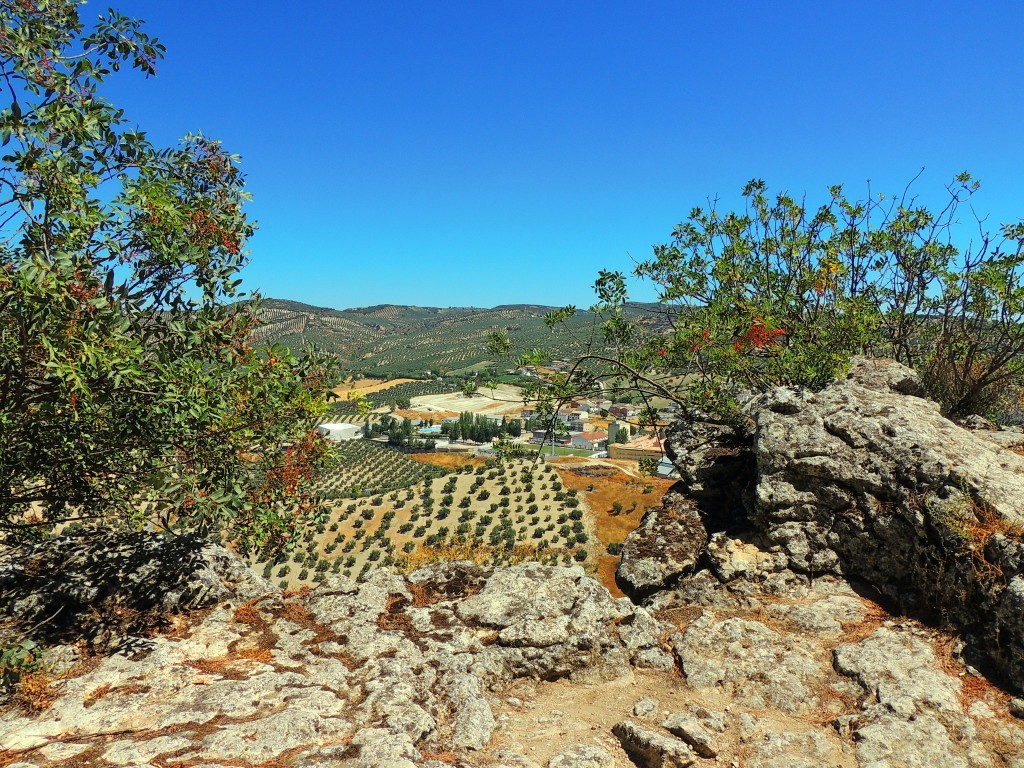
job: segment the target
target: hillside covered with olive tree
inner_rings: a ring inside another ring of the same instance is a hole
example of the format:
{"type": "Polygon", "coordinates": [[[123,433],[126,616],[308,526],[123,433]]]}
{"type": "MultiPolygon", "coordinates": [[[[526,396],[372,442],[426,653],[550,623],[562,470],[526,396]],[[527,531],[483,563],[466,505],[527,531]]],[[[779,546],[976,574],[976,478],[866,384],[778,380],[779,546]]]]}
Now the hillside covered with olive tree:
{"type": "MultiPolygon", "coordinates": [[[[398,306],[389,304],[341,310],[307,305],[299,302],[267,298],[261,303],[261,326],[256,333],[261,343],[278,343],[297,352],[309,343],[338,357],[344,369],[378,376],[383,375],[421,377],[430,373],[472,372],[495,365],[508,369],[509,361],[488,352],[488,338],[495,333],[507,333],[521,349],[539,349],[549,358],[571,359],[602,343],[598,315],[582,310],[569,320],[551,327],[544,319],[557,308],[532,304],[508,304],[491,308],[398,306]]],[[[662,325],[663,309],[655,305],[635,303],[626,308],[629,316],[652,328],[662,325]]]]}

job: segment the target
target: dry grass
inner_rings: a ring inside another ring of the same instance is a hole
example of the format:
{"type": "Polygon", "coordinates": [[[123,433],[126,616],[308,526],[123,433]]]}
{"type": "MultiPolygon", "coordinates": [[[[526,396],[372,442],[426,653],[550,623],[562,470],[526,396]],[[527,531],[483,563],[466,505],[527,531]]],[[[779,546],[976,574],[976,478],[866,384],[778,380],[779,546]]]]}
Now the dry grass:
{"type": "Polygon", "coordinates": [[[842,624],[843,630],[842,643],[854,643],[859,642],[871,635],[887,621],[892,620],[892,615],[881,606],[873,601],[862,597],[860,599],[866,610],[862,618],[855,622],[842,624]]]}
{"type": "Polygon", "coordinates": [[[407,582],[407,586],[412,596],[412,605],[417,608],[426,607],[438,601],[439,598],[432,594],[420,584],[407,582]]]}
{"type": "Polygon", "coordinates": [[[1010,695],[986,679],[968,672],[958,652],[959,638],[951,633],[935,630],[931,645],[941,668],[946,674],[960,682],[958,697],[965,714],[976,701],[983,701],[997,711],[1008,709],[1010,695]]]}
{"type": "Polygon", "coordinates": [[[594,467],[608,470],[608,474],[589,476],[579,474],[572,469],[587,466],[586,462],[559,461],[551,464],[557,471],[564,486],[576,490],[589,509],[598,541],[595,547],[597,574],[602,584],[616,596],[623,596],[613,580],[619,557],[605,555],[607,545],[622,542],[629,533],[636,528],[648,508],[659,506],[665,493],[676,481],[651,478],[636,478],[603,463],[594,467]],[[615,514],[614,507],[616,502],[622,506],[622,512],[615,514]],[[643,493],[645,487],[651,488],[649,493],[643,493]]]}
{"type": "Polygon", "coordinates": [[[378,618],[377,624],[379,628],[389,631],[409,632],[412,628],[412,619],[404,609],[409,603],[402,595],[391,594],[388,599],[385,609],[378,618]]]}
{"type": "Polygon", "coordinates": [[[386,381],[382,381],[377,379],[361,379],[348,381],[340,385],[333,390],[340,398],[346,398],[351,391],[359,395],[366,395],[388,389],[399,384],[415,381],[414,379],[402,378],[397,378],[386,381]]]}
{"type": "Polygon", "coordinates": [[[257,647],[255,648],[245,648],[237,651],[236,654],[239,658],[246,659],[263,663],[270,663],[273,658],[273,653],[269,648],[257,647]]]}
{"type": "Polygon", "coordinates": [[[857,711],[858,703],[855,697],[843,694],[832,687],[830,678],[826,677],[815,688],[812,694],[815,706],[799,718],[812,725],[824,727],[832,723],[837,717],[857,711]]]}
{"type": "Polygon", "coordinates": [[[84,707],[89,708],[109,693],[112,687],[109,682],[98,687],[85,696],[83,700],[84,707]]]}
{"type": "Polygon", "coordinates": [[[296,602],[286,602],[282,608],[281,617],[299,626],[306,627],[315,622],[309,609],[300,603],[296,602]]]}
{"type": "Polygon", "coordinates": [[[37,715],[47,710],[59,696],[53,685],[53,678],[45,672],[31,672],[23,675],[17,685],[10,700],[12,704],[24,713],[31,716],[37,715]]]}
{"type": "Polygon", "coordinates": [[[198,659],[186,661],[186,664],[204,674],[218,676],[227,679],[238,680],[247,679],[248,675],[234,668],[233,665],[237,659],[234,654],[229,654],[224,656],[208,659],[198,659]]]}
{"type": "Polygon", "coordinates": [[[237,623],[241,623],[249,626],[255,629],[260,630],[268,626],[269,622],[263,618],[257,609],[256,604],[263,598],[256,598],[240,605],[236,610],[233,616],[232,620],[237,623]]]}
{"type": "Polygon", "coordinates": [[[974,500],[965,490],[962,508],[942,508],[925,503],[923,507],[935,523],[961,539],[959,546],[961,553],[970,556],[975,576],[982,581],[1005,581],[1006,577],[1000,564],[990,561],[986,550],[991,539],[998,534],[1019,541],[1024,540],[1024,526],[1008,520],[987,504],[974,500]]]}
{"type": "Polygon", "coordinates": [[[442,750],[437,751],[426,749],[421,749],[421,759],[426,762],[433,761],[454,765],[459,764],[459,758],[454,752],[442,750]]]}
{"type": "Polygon", "coordinates": [[[485,460],[481,457],[464,454],[454,453],[409,453],[408,457],[421,463],[428,464],[445,468],[459,470],[468,465],[473,467],[477,467],[485,465],[485,460]]]}
{"type": "Polygon", "coordinates": [[[560,547],[548,547],[542,550],[534,544],[520,544],[510,549],[474,544],[468,541],[460,543],[447,543],[434,547],[422,545],[412,553],[397,559],[395,566],[395,570],[406,575],[431,564],[455,561],[468,561],[478,565],[493,565],[498,559],[504,564],[515,564],[525,562],[535,562],[546,556],[570,554],[571,550],[560,547]]]}

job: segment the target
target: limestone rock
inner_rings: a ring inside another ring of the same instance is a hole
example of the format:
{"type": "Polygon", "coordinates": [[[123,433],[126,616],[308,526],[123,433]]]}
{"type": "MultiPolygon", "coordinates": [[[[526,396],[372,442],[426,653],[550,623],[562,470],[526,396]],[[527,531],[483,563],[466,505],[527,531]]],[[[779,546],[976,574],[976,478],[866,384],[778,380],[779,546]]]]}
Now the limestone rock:
{"type": "Polygon", "coordinates": [[[612,596],[578,567],[559,568],[530,563],[489,570],[460,562],[433,566],[405,577],[381,569],[361,584],[338,575],[310,593],[285,597],[277,591],[242,603],[236,599],[220,604],[182,636],[149,638],[149,653],[134,656],[112,655],[84,674],[67,680],[53,706],[39,718],[11,715],[0,718],[0,746],[18,753],[84,741],[102,746],[103,759],[112,765],[166,764],[170,756],[185,755],[190,764],[265,764],[288,757],[293,765],[419,766],[423,750],[475,752],[487,748],[496,727],[489,691],[521,679],[605,679],[627,673],[629,658],[657,644],[661,625],[646,612],[612,596]]]}
{"type": "Polygon", "coordinates": [[[645,717],[650,715],[656,711],[659,706],[659,702],[657,699],[650,697],[644,697],[636,702],[633,707],[633,715],[640,717],[645,717]]]}
{"type": "Polygon", "coordinates": [[[619,565],[616,572],[616,583],[628,595],[637,599],[670,586],[682,575],[693,570],[706,545],[707,535],[700,516],[693,504],[677,493],[665,494],[662,505],[648,510],[637,528],[628,534],[625,540],[619,565]]]}
{"type": "Polygon", "coordinates": [[[661,723],[662,727],[681,739],[692,747],[700,757],[713,758],[717,756],[712,734],[705,729],[698,719],[692,716],[676,713],[671,716],[661,723]]]}
{"type": "Polygon", "coordinates": [[[548,768],[614,768],[615,760],[607,751],[597,746],[585,744],[577,744],[552,757],[548,763],[548,768]]]}
{"type": "Polygon", "coordinates": [[[791,713],[804,711],[815,706],[817,702],[813,690],[813,680],[821,675],[821,665],[815,660],[807,643],[791,637],[787,638],[759,622],[735,618],[718,620],[709,612],[691,623],[683,633],[671,636],[670,640],[688,685],[697,688],[724,688],[733,692],[737,700],[752,708],[772,708],[791,713]]]}
{"type": "Polygon", "coordinates": [[[636,721],[628,719],[616,724],[612,730],[626,751],[632,756],[641,761],[640,765],[646,768],[687,768],[696,762],[696,756],[687,744],[677,739],[665,735],[636,721]]]}
{"type": "MultiPolygon", "coordinates": [[[[739,428],[699,422],[680,424],[669,431],[669,445],[712,539],[707,550],[711,570],[721,581],[762,578],[764,565],[722,548],[732,537],[717,533],[745,528],[754,534],[743,538],[784,563],[769,563],[780,576],[787,570],[813,578],[825,574],[865,579],[906,610],[928,609],[959,628],[973,647],[1006,676],[1017,691],[1024,691],[1024,543],[1024,458],[984,438],[999,432],[967,430],[942,417],[936,404],[924,398],[924,390],[915,372],[891,361],[856,358],[847,378],[818,392],[780,387],[745,401],[746,427],[739,428]]],[[[666,598],[654,595],[648,605],[666,606],[666,598]]],[[[704,580],[700,590],[714,596],[714,585],[704,580]]]]}
{"type": "Polygon", "coordinates": [[[45,645],[83,639],[100,648],[138,649],[146,644],[140,638],[171,615],[204,607],[229,599],[243,601],[273,592],[275,588],[225,548],[187,535],[174,537],[152,532],[105,532],[88,535],[63,536],[34,545],[0,546],[0,617],[7,617],[7,622],[0,622],[0,635],[27,636],[45,645]]]}
{"type": "Polygon", "coordinates": [[[788,556],[792,568],[812,573],[833,572],[866,578],[909,608],[920,605],[936,610],[961,627],[1005,671],[1018,689],[1024,689],[1024,584],[1016,585],[1024,549],[1019,540],[994,540],[995,535],[1024,525],[1024,458],[1000,448],[943,418],[934,403],[903,392],[916,392],[911,372],[891,362],[858,360],[849,379],[815,394],[778,388],[750,404],[755,423],[754,448],[757,458],[756,508],[753,517],[760,530],[788,556]]]}

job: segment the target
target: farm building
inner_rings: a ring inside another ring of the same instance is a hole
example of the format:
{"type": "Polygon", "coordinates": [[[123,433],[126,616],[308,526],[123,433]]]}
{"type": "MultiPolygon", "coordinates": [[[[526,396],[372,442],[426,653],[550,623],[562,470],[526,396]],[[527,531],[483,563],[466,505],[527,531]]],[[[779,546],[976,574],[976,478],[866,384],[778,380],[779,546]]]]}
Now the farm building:
{"type": "Polygon", "coordinates": [[[319,434],[332,440],[341,441],[360,439],[365,435],[361,425],[348,423],[323,423],[318,426],[317,430],[319,434]]]}
{"type": "Polygon", "coordinates": [[[610,415],[620,419],[624,419],[631,418],[640,413],[640,409],[634,405],[628,404],[614,404],[608,408],[610,415]]]}
{"type": "Polygon", "coordinates": [[[603,432],[584,432],[571,436],[571,444],[573,448],[578,448],[597,451],[603,450],[607,443],[607,434],[603,432]]]}
{"type": "Polygon", "coordinates": [[[642,435],[627,443],[621,444],[613,444],[608,446],[609,457],[615,459],[638,460],[642,458],[660,458],[665,454],[660,441],[655,435],[642,435]]]}

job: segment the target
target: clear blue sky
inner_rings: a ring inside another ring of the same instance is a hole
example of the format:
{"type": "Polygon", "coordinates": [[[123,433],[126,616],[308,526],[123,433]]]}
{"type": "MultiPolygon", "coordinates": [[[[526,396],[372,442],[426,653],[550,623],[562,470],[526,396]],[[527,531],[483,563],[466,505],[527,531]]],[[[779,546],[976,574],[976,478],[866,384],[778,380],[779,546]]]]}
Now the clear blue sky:
{"type": "MultiPolygon", "coordinates": [[[[259,225],[244,283],[271,296],[342,308],[388,302],[444,306],[526,302],[589,305],[598,269],[628,269],[709,194],[734,203],[745,180],[755,177],[815,201],[831,183],[846,183],[849,190],[897,191],[924,166],[917,190],[936,199],[954,173],[969,169],[983,184],[974,206],[994,223],[1024,217],[1024,13],[1017,2],[647,2],[333,1],[138,0],[118,6],[143,20],[169,49],[156,80],[121,76],[107,95],[162,144],[199,129],[242,156],[259,225]]],[[[104,12],[107,3],[89,2],[86,16],[104,12]]]]}

